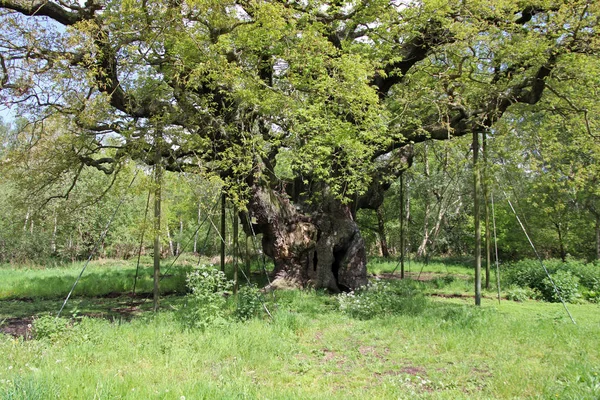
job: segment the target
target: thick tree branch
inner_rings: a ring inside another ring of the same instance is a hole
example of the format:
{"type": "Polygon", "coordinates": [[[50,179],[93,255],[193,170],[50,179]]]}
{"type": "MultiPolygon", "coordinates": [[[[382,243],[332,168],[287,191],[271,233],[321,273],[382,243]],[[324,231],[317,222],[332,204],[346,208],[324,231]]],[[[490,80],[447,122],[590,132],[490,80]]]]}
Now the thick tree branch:
{"type": "Polygon", "coordinates": [[[27,16],[46,16],[56,21],[61,24],[68,26],[89,18],[93,15],[94,11],[101,8],[92,2],[86,3],[86,8],[80,8],[81,12],[77,11],[73,11],[53,2],[46,0],[29,1],[27,0],[0,0],[0,8],[3,8],[18,12],[27,16]]]}

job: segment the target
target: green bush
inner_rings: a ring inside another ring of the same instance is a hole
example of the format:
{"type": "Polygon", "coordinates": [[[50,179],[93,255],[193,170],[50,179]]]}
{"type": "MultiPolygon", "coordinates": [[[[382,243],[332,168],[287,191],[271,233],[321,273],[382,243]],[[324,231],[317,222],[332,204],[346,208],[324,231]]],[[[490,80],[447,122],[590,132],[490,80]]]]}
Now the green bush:
{"type": "Polygon", "coordinates": [[[543,287],[541,291],[545,300],[551,302],[560,302],[562,296],[562,300],[566,302],[574,302],[580,298],[579,290],[579,278],[571,273],[570,271],[560,270],[551,275],[552,281],[547,277],[542,282],[543,287]]]}
{"type": "Polygon", "coordinates": [[[337,296],[338,304],[340,311],[359,319],[368,319],[379,316],[402,314],[417,314],[423,311],[426,306],[426,299],[413,283],[407,281],[393,282],[377,280],[354,292],[344,293],[337,296]]]}
{"type": "MultiPolygon", "coordinates": [[[[584,298],[593,302],[597,299],[600,288],[600,267],[594,263],[585,263],[575,260],[564,261],[552,259],[544,261],[544,265],[552,277],[558,274],[556,278],[559,282],[556,287],[563,286],[562,295],[566,301],[574,301],[581,297],[579,292],[580,288],[584,298]]],[[[536,290],[543,294],[543,299],[547,301],[560,301],[539,261],[535,260],[523,260],[518,262],[509,264],[503,268],[502,279],[505,284],[522,288],[536,290]]],[[[519,294],[514,292],[515,296],[519,294]]]]}
{"type": "Polygon", "coordinates": [[[586,288],[593,291],[600,291],[600,265],[596,265],[593,263],[585,264],[577,262],[570,262],[564,265],[562,269],[568,270],[574,275],[578,277],[581,285],[586,288]]]}
{"type": "MultiPolygon", "coordinates": [[[[505,284],[517,286],[523,288],[529,288],[541,290],[543,286],[542,282],[547,276],[539,261],[529,259],[506,265],[502,273],[502,280],[505,284]]],[[[544,265],[552,273],[557,269],[556,260],[547,260],[544,265]]]]}
{"type": "Polygon", "coordinates": [[[585,300],[590,302],[593,303],[600,303],[600,291],[584,289],[582,292],[582,296],[585,300]]]}
{"type": "Polygon", "coordinates": [[[262,308],[262,303],[260,298],[261,294],[260,291],[256,285],[252,284],[240,288],[237,294],[237,301],[235,313],[236,320],[245,321],[257,316],[260,312],[262,308]]]}
{"type": "Polygon", "coordinates": [[[187,278],[187,286],[190,292],[186,297],[186,304],[182,311],[181,316],[183,321],[186,326],[192,328],[205,329],[211,325],[220,324],[226,322],[226,309],[227,297],[232,287],[232,282],[227,280],[223,272],[215,269],[211,266],[202,265],[188,273],[187,278]]]}

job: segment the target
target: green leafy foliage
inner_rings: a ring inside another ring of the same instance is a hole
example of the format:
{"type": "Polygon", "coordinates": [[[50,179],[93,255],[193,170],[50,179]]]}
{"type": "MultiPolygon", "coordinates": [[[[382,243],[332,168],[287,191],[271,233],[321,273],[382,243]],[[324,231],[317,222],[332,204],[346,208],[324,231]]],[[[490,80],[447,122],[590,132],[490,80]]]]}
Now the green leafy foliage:
{"type": "Polygon", "coordinates": [[[546,301],[553,302],[559,302],[562,300],[571,303],[576,301],[580,298],[579,287],[579,278],[575,276],[568,270],[559,270],[550,276],[543,279],[541,291],[546,301]]]}
{"type": "Polygon", "coordinates": [[[529,296],[528,290],[532,290],[536,293],[540,293],[544,300],[552,302],[560,301],[560,295],[566,302],[575,302],[583,296],[584,300],[588,298],[592,301],[596,301],[600,278],[600,270],[595,263],[585,263],[574,260],[563,262],[559,260],[544,260],[544,264],[553,280],[549,279],[538,260],[524,260],[505,265],[502,275],[503,282],[521,289],[512,288],[514,297],[522,301],[525,297],[534,298],[538,296],[529,296]],[[561,295],[556,294],[552,280],[561,295]]]}
{"type": "Polygon", "coordinates": [[[72,323],[67,319],[58,317],[51,315],[37,317],[34,321],[32,329],[33,337],[36,339],[47,339],[52,341],[60,338],[66,333],[72,323]]]}
{"type": "MultiPolygon", "coordinates": [[[[508,264],[503,268],[501,274],[503,283],[510,285],[514,285],[523,288],[533,288],[541,290],[543,280],[546,276],[545,271],[537,260],[528,259],[517,262],[508,264]]],[[[544,264],[550,273],[556,270],[559,264],[558,260],[547,260],[544,264]]]]}
{"type": "Polygon", "coordinates": [[[519,302],[523,302],[529,299],[537,300],[542,299],[542,294],[537,289],[533,289],[528,287],[523,287],[513,286],[506,289],[506,296],[508,300],[519,302]]]}
{"type": "Polygon", "coordinates": [[[186,297],[187,301],[185,306],[181,311],[182,320],[187,327],[200,329],[203,330],[212,325],[219,325],[226,323],[226,309],[227,297],[232,287],[232,282],[227,280],[225,274],[221,271],[216,269],[211,265],[203,265],[196,268],[187,275],[187,287],[190,292],[186,297]]]}
{"type": "Polygon", "coordinates": [[[261,312],[262,308],[261,293],[259,288],[253,284],[249,284],[243,286],[238,290],[236,300],[235,318],[241,321],[246,321],[257,316],[261,312]]]}

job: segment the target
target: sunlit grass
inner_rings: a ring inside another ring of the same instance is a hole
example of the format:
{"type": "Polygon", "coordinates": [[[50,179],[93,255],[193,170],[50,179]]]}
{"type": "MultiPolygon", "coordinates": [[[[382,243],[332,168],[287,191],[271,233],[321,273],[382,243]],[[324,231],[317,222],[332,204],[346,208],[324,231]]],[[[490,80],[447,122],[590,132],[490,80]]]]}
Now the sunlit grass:
{"type": "MultiPolygon", "coordinates": [[[[203,331],[186,329],[178,317],[185,298],[174,296],[163,298],[161,312],[155,315],[150,312],[151,301],[136,303],[136,313],[122,314],[118,311],[129,306],[130,298],[76,298],[71,300],[63,315],[71,321],[66,331],[50,338],[26,340],[0,335],[0,399],[117,399],[239,399],[506,399],[523,398],[596,399],[600,397],[600,306],[592,304],[568,305],[578,325],[572,323],[561,304],[527,301],[519,303],[485,297],[481,307],[474,307],[472,298],[447,298],[428,296],[425,303],[408,314],[390,315],[365,320],[353,318],[339,311],[337,298],[324,292],[308,290],[277,292],[263,296],[273,319],[265,314],[246,323],[229,322],[203,331]]],[[[457,268],[455,275],[424,269],[433,279],[412,284],[431,295],[456,292],[472,295],[472,277],[458,266],[448,266],[457,268]]],[[[0,301],[0,323],[7,318],[55,313],[63,300],[57,298],[44,299],[27,296],[31,301],[0,301]]],[[[94,266],[98,272],[129,270],[132,264],[115,266],[94,266]]],[[[119,274],[110,272],[105,279],[121,279],[119,274]]],[[[63,272],[68,275],[77,268],[64,268],[63,272]]],[[[229,297],[229,305],[235,305],[235,298],[229,297]]],[[[36,273],[54,272],[59,277],[58,269],[36,273]]]]}
{"type": "MultiPolygon", "coordinates": [[[[0,300],[7,299],[49,299],[65,297],[69,292],[85,265],[84,261],[59,265],[53,265],[50,269],[43,266],[28,266],[24,267],[5,264],[0,267],[0,300]]],[[[88,264],[72,295],[93,297],[119,293],[130,293],[133,289],[137,266],[136,260],[94,260],[88,264]]],[[[185,293],[185,276],[197,263],[209,264],[210,260],[204,257],[198,261],[197,256],[185,254],[173,263],[173,259],[161,260],[161,292],[166,293],[185,293]]],[[[139,269],[136,287],[136,293],[151,293],[153,286],[153,262],[148,256],[142,258],[139,269]]],[[[262,266],[255,262],[251,266],[251,279],[260,281],[265,280],[262,266]]],[[[229,263],[226,267],[227,273],[231,278],[233,266],[229,263]]],[[[244,279],[241,273],[239,278],[244,279]]]]}
{"type": "Polygon", "coordinates": [[[488,398],[597,398],[594,378],[599,371],[598,328],[600,321],[597,305],[576,305],[572,311],[579,325],[573,325],[558,305],[538,302],[490,304],[478,309],[460,300],[436,300],[421,314],[363,321],[350,318],[336,311],[332,297],[312,292],[287,292],[279,296],[279,308],[271,307],[275,319],[262,318],[199,332],[183,329],[172,311],[140,317],[130,322],[112,322],[96,319],[85,319],[56,339],[23,341],[5,337],[0,340],[0,392],[7,398],[31,398],[32,391],[41,395],[37,398],[139,398],[268,398],[272,399],[421,398],[427,399],[488,398]]]}

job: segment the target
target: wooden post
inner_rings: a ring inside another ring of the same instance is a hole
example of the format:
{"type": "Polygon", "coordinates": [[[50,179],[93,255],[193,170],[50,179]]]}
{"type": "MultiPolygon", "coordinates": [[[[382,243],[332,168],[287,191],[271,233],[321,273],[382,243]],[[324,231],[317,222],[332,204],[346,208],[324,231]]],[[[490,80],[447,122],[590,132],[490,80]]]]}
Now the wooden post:
{"type": "Polygon", "coordinates": [[[223,191],[221,198],[221,227],[220,231],[221,237],[220,258],[221,270],[223,273],[225,270],[225,253],[226,245],[225,241],[226,231],[226,196],[223,191]]]}
{"type": "Polygon", "coordinates": [[[158,143],[158,134],[156,138],[157,143],[155,143],[156,151],[155,155],[154,176],[155,185],[154,198],[154,271],[153,278],[154,282],[153,291],[153,309],[155,313],[158,310],[159,306],[159,297],[160,289],[159,285],[160,281],[160,240],[161,218],[161,187],[162,181],[161,158],[160,147],[158,143]]]}
{"type": "Polygon", "coordinates": [[[238,227],[239,223],[238,220],[237,207],[234,206],[233,211],[233,253],[234,273],[233,277],[234,283],[234,294],[238,294],[237,293],[239,285],[238,280],[238,257],[239,253],[238,248],[238,227]]]}
{"type": "Polygon", "coordinates": [[[404,192],[404,175],[403,177],[404,172],[401,172],[400,175],[400,252],[401,274],[401,279],[404,279],[405,275],[405,268],[404,264],[405,256],[405,234],[404,229],[405,215],[404,192]]]}
{"type": "Polygon", "coordinates": [[[481,184],[481,179],[479,169],[479,133],[474,130],[472,139],[473,159],[474,189],[473,193],[474,209],[475,248],[475,304],[479,307],[481,304],[481,243],[480,220],[480,209],[479,196],[481,184]]]}
{"type": "Polygon", "coordinates": [[[486,254],[485,277],[485,286],[486,290],[490,290],[491,251],[491,238],[490,221],[489,198],[489,183],[488,170],[487,147],[487,134],[485,130],[482,135],[483,163],[483,183],[482,187],[483,191],[483,196],[485,219],[485,240],[486,254]]]}

